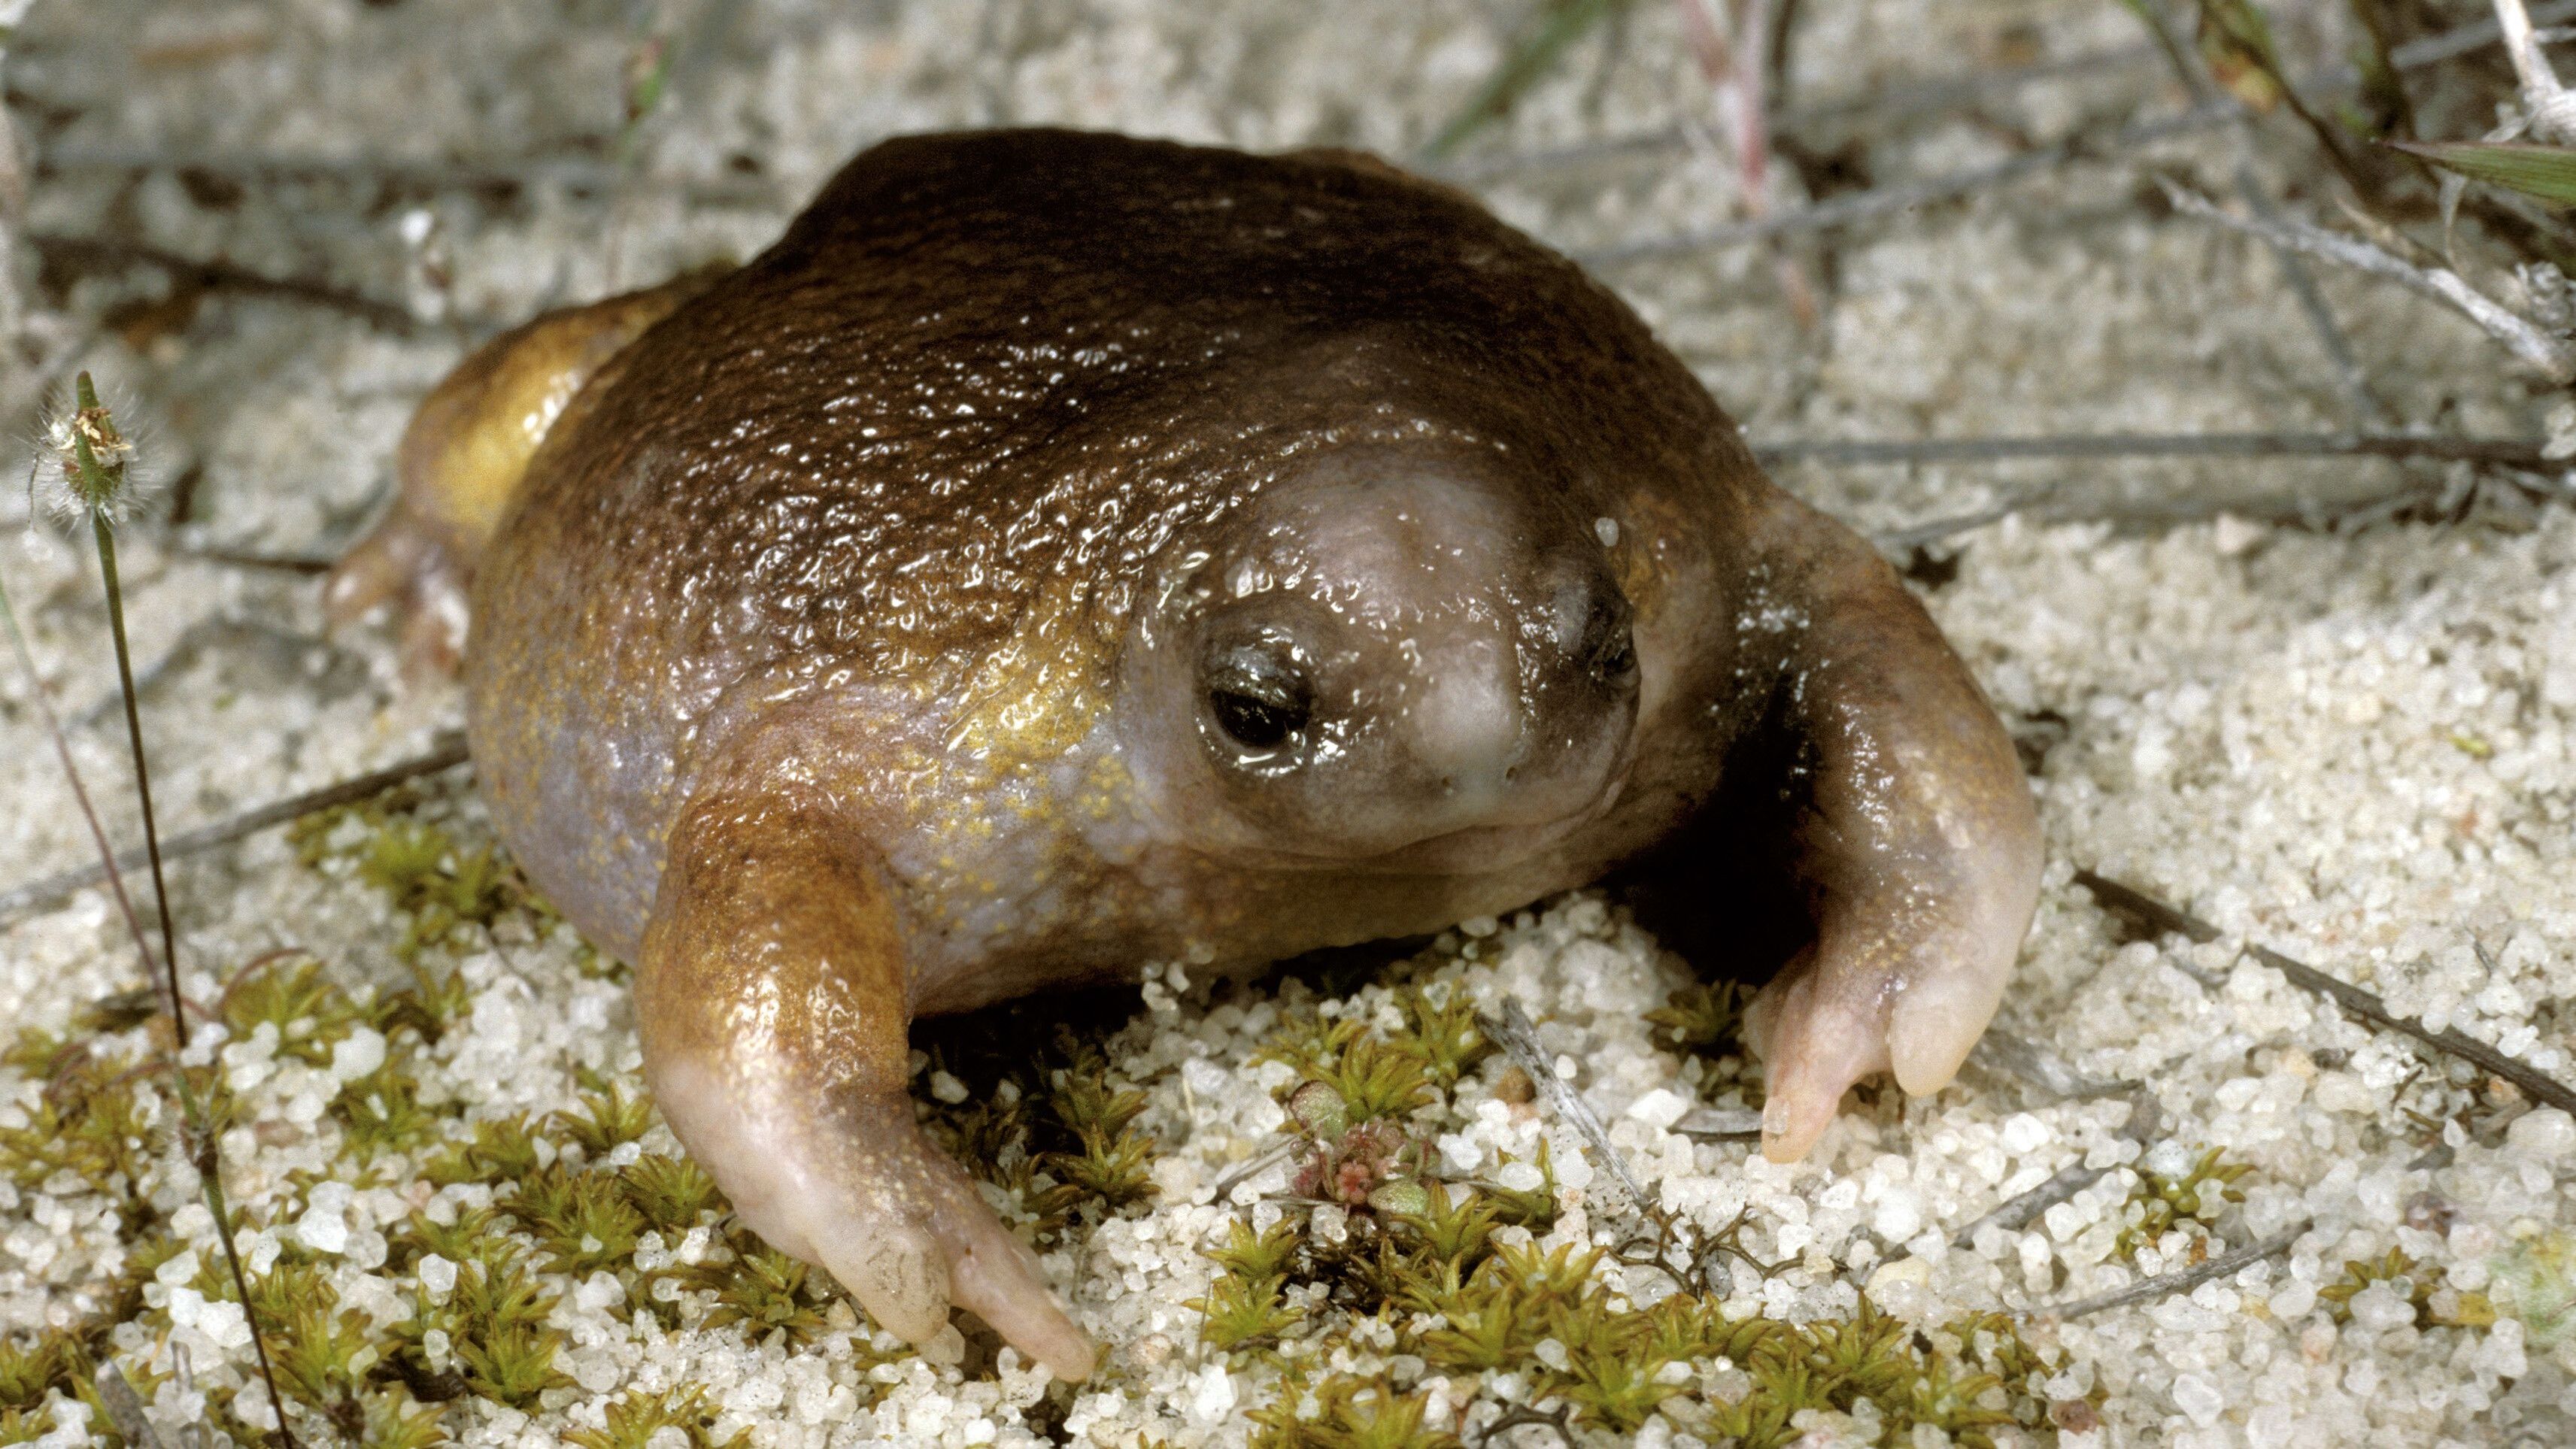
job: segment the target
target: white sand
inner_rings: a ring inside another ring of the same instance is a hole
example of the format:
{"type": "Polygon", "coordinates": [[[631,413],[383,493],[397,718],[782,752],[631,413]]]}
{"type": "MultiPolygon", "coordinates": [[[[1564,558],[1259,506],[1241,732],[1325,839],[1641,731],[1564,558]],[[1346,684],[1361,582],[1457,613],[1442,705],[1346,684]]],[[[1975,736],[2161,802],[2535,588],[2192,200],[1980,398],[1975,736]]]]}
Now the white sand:
{"type": "MultiPolygon", "coordinates": [[[[2040,783],[2051,861],[2039,918],[1999,1024],[2095,1077],[2149,1082],[2170,1151],[2222,1144],[2254,1169],[2211,1229],[2229,1246],[2314,1223],[2281,1257],[2187,1295],[2041,1332],[2073,1365],[2052,1398],[2107,1387],[2099,1434],[2065,1444],[2562,1443],[2576,1436],[2576,1335],[2498,1277],[2567,1230],[2576,1123],[2324,1009],[2236,951],[2260,940],[2565,1077],[2576,943],[2576,518],[2557,508],[2521,532],[2477,522],[2329,537],[2228,520],[2141,539],[2007,522],[1966,535],[1958,579],[1929,600],[2014,724],[2063,717],[2040,783]],[[2373,1289],[2341,1325],[2316,1290],[2390,1247],[2521,1310],[2488,1329],[2416,1328],[2403,1302],[2373,1289]],[[2231,933],[2213,946],[2128,944],[2069,875],[2081,865],[2151,888],[2231,933]]],[[[1493,66],[1519,6],[1097,2],[1062,6],[743,6],[726,43],[685,53],[671,106],[643,132],[642,174],[617,205],[541,178],[504,211],[457,192],[354,207],[345,188],[253,184],[236,205],[194,196],[177,178],[69,170],[37,188],[37,227],[126,231],[156,246],[334,282],[486,326],[763,242],[832,166],[871,137],[936,126],[1048,120],[1266,147],[1314,141],[1409,153],[1493,66]]],[[[1798,329],[1760,252],[1742,249],[1621,268],[1613,277],[1759,438],[2340,427],[2336,383],[2267,254],[2131,205],[2134,171],[2094,168],[1849,233],[1821,328],[1798,329]]],[[[1443,970],[1488,1004],[1518,998],[1643,1181],[1702,1226],[1751,1206],[1756,1251],[1793,1262],[1736,1304],[1793,1319],[1850,1312],[1858,1288],[1916,1321],[2083,1298],[2133,1280],[2111,1244],[2134,1175],[2119,1169],[2020,1232],[1965,1227],[2062,1167],[2132,1162],[2125,1100],[2072,1104],[1978,1067],[1936,1098],[1847,1113],[1809,1163],[1785,1169],[1673,1135],[1656,1090],[1692,1090],[1640,1019],[1683,975],[1591,897],[1574,896],[1443,970]]],[[[615,7],[43,4],[11,58],[14,85],[83,110],[48,137],[55,146],[510,164],[616,128],[618,68],[636,36],[615,7]]],[[[1149,1088],[1160,1206],[1083,1236],[1049,1265],[1109,1354],[1102,1375],[1040,1416],[1099,1443],[1239,1441],[1271,1386],[1201,1350],[1193,1309],[1227,1219],[1279,1211],[1208,1201],[1218,1176],[1276,1141],[1278,1068],[1246,1068],[1278,1013],[1153,986],[1115,1067],[1149,1088]]],[[[459,353],[443,331],[405,339],[298,302],[222,294],[138,352],[106,333],[76,357],[147,401],[163,476],[198,470],[196,542],[277,553],[328,549],[367,513],[407,408],[459,353]]],[[[173,661],[146,702],[164,824],[181,826],[414,753],[458,713],[452,694],[398,692],[381,636],[323,643],[309,581],[177,559],[138,536],[126,559],[138,658],[173,661]]],[[[458,1443],[547,1445],[631,1390],[698,1382],[755,1443],[1030,1442],[1039,1381],[878,1360],[847,1315],[811,1349],[639,1326],[609,1287],[560,1279],[563,1387],[533,1416],[467,1399],[446,1415],[458,1443]]],[[[575,1067],[634,1074],[631,1009],[560,937],[463,955],[472,1014],[422,1066],[424,1091],[482,1118],[575,1105],[575,1067]]],[[[348,987],[405,982],[381,896],[301,867],[275,833],[175,874],[193,994],[265,949],[303,945],[348,987]]],[[[1997,61],[2009,35],[2053,58],[2135,39],[2120,9],[1880,0],[1808,10],[1799,35],[1798,100],[1841,98],[1997,61]]],[[[2347,497],[2388,483],[2387,464],[2235,463],[1788,471],[1782,481],[1873,529],[1966,513],[2024,487],[2070,496],[2347,497]]],[[[2536,434],[2539,409],[2468,327],[2399,293],[2321,278],[2392,416],[2486,434],[2536,434]]],[[[1506,217],[1576,249],[1730,219],[1737,199],[1714,164],[1688,155],[1479,182],[1506,217]]],[[[0,1191],[0,1331],[80,1319],[123,1255],[108,1199],[65,1181],[0,1191]]],[[[263,1217],[289,1201],[293,1172],[349,1175],[325,1102],[362,1060],[280,1067],[258,1037],[220,1046],[247,1123],[226,1141],[235,1198],[263,1217]]],[[[1701,94],[1664,6],[1644,6],[1605,85],[1588,46],[1483,145],[1529,149],[1661,126],[1701,94]]],[[[0,1012],[53,1030],[139,974],[96,892],[0,925],[0,1012]]],[[[292,1235],[378,1326],[405,1317],[418,1275],[384,1272],[385,1237],[429,1192],[397,1158],[393,1180],[306,1205],[250,1242],[254,1265],[292,1235]]],[[[65,536],[11,533],[6,572],[59,700],[85,711],[112,688],[94,576],[65,536]]],[[[1482,1101],[1491,1069],[1430,1126],[1451,1171],[1493,1171],[1550,1135],[1572,1240],[1609,1227],[1617,1203],[1562,1122],[1482,1101]]],[[[86,843],[12,671],[0,792],[0,886],[85,859],[86,843]]],[[[116,1341],[139,1370],[188,1345],[204,1386],[227,1391],[249,1363],[238,1314],[159,1284],[116,1341]]],[[[2039,84],[1988,102],[1995,118],[2052,136],[2081,117],[2177,104],[2149,67],[2039,84]]],[[[2001,156],[1996,133],[1950,114],[1881,128],[1869,162],[1882,181],[2001,156]]],[[[77,729],[79,760],[129,838],[113,716],[77,729]]],[[[183,1164],[165,1156],[148,1195],[210,1251],[183,1164]]],[[[140,271],[74,287],[75,323],[161,289],[140,271]]],[[[1435,1387],[1482,1426],[1513,1389],[1490,1379],[1435,1387]]],[[[2163,157],[2223,181],[2236,143],[2223,131],[2163,157]]],[[[0,1068],[0,1127],[24,1121],[40,1085],[0,1068]]],[[[82,1442],[82,1409],[57,1403],[55,1443],[82,1442]]],[[[165,1385],[164,1433],[194,1411],[165,1385]]],[[[1868,1433],[1826,1416],[1815,1443],[1868,1433]]],[[[479,839],[471,797],[441,801],[479,839]]]]}

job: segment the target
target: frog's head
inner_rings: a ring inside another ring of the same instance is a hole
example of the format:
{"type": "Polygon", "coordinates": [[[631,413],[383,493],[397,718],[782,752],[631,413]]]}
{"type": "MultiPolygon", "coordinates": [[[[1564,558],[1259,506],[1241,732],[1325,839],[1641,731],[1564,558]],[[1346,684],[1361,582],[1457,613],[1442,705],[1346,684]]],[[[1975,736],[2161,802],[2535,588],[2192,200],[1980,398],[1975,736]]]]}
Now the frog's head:
{"type": "Polygon", "coordinates": [[[1491,869],[1538,852],[1609,805],[1627,768],[1641,672],[1628,603],[1611,575],[1608,530],[1516,477],[1501,459],[1369,447],[1336,452],[1269,486],[1177,558],[1159,598],[1149,605],[1122,667],[1128,763],[1167,828],[1200,849],[1279,862],[1436,872],[1491,869]]]}

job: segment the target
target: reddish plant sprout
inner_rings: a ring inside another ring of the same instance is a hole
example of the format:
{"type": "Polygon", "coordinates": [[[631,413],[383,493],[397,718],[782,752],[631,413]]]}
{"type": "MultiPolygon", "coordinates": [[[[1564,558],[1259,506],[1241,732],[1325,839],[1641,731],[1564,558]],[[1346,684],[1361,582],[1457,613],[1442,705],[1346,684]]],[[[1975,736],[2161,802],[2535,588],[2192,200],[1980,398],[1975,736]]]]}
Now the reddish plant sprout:
{"type": "Polygon", "coordinates": [[[1358,1207],[1368,1206],[1386,1184],[1417,1178],[1429,1160],[1425,1145],[1389,1121],[1377,1120],[1352,1128],[1332,1138],[1317,1140],[1290,1188],[1297,1196],[1358,1207]]]}

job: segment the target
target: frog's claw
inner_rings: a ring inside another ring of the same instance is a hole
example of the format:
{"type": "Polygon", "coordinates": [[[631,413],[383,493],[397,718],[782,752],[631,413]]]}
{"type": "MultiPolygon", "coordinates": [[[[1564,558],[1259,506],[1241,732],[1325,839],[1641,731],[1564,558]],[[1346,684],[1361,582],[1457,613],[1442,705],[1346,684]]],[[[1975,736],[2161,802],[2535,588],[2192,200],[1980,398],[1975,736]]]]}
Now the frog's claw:
{"type": "Polygon", "coordinates": [[[881,1325],[920,1346],[947,1339],[951,1304],[973,1310],[1020,1351],[1070,1380],[1089,1375],[1094,1350],[1048,1290],[1034,1254],[1006,1230],[965,1173],[921,1133],[906,1093],[908,986],[898,919],[866,845],[819,813],[774,796],[728,794],[695,801],[672,831],[635,986],[648,1076],[671,1128],[725,1189],[740,1217],[775,1248],[828,1270],[881,1325]]]}
{"type": "Polygon", "coordinates": [[[1886,563],[1842,527],[1784,499],[1782,533],[1799,541],[1790,554],[1809,622],[1785,659],[1795,722],[1814,770],[1813,802],[1799,839],[1799,870],[1815,902],[1816,940],[1764,993],[1751,1026],[1769,1067],[1764,1153],[1776,1162],[1803,1158],[1829,1124],[1843,1091],[1869,1073],[1890,1069],[1907,1093],[1925,1094],[1946,1086],[1992,1017],[2035,906],[2042,852],[2035,810],[2012,743],[1966,669],[1886,563]]]}

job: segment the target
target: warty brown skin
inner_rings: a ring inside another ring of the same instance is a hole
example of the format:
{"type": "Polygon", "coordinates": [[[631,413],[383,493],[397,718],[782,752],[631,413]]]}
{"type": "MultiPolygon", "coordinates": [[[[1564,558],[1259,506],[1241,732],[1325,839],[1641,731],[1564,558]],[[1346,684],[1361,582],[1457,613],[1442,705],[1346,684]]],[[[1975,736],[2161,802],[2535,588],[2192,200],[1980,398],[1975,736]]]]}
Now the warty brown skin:
{"type": "Polygon", "coordinates": [[[1613,296],[1461,195],[1345,152],[1265,157],[1070,132],[1014,131],[897,139],[856,158],[769,251],[737,271],[557,314],[486,347],[426,404],[404,448],[404,504],[331,586],[338,613],[402,587],[416,619],[470,591],[469,732],[495,823],[534,881],[592,940],[634,962],[648,1074],[673,1128],[773,1244],[830,1269],[883,1323],[919,1343],[942,1341],[954,1302],[1063,1375],[1087,1374],[1094,1352],[960,1171],[918,1133],[904,1095],[909,1017],[1124,976],[1155,958],[1245,967],[1315,948],[1424,932],[1589,881],[1684,831],[1736,828],[1703,815],[1750,744],[1788,742],[1798,814],[1780,845],[1809,897],[1816,938],[1766,995],[1767,1151],[1803,1156],[1854,1079],[1889,1067],[1910,1092],[1946,1083],[1991,1014],[2036,898],[2038,831],[2009,739],[1926,615],[1866,544],[1769,485],[1707,393],[1613,296]]]}

